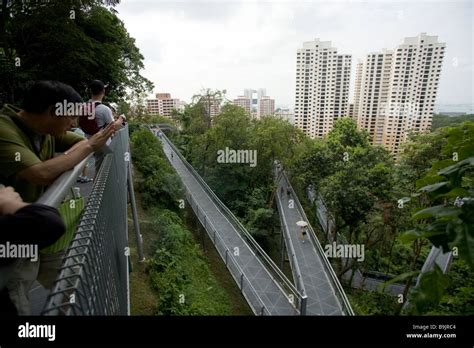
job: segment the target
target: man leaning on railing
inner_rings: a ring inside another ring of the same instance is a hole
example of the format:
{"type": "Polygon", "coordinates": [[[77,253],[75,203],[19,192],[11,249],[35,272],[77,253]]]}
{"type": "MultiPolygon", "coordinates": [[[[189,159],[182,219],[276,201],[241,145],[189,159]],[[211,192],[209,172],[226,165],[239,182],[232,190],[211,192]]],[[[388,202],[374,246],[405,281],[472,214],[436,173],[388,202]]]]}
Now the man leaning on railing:
{"type": "Polygon", "coordinates": [[[65,226],[56,208],[40,204],[30,204],[23,202],[19,194],[11,187],[0,187],[0,244],[4,247],[1,249],[5,252],[9,245],[16,247],[21,247],[30,251],[34,249],[29,255],[3,255],[0,259],[0,271],[5,273],[0,275],[0,316],[10,316],[19,314],[17,309],[9,297],[8,291],[5,286],[9,275],[9,267],[14,265],[15,261],[20,257],[30,257],[34,259],[38,250],[53,244],[65,233],[65,226]]]}
{"type": "MultiPolygon", "coordinates": [[[[21,108],[6,104],[0,112],[0,183],[13,187],[21,196],[25,202],[34,202],[41,196],[46,186],[51,184],[62,173],[72,168],[93,152],[100,150],[115,131],[115,126],[111,124],[87,139],[68,131],[77,122],[80,112],[69,112],[69,110],[80,110],[75,105],[83,103],[82,99],[76,91],[70,86],[57,81],[40,81],[33,84],[24,96],[21,108]],[[64,154],[54,157],[57,152],[64,154]]],[[[12,279],[7,285],[10,295],[21,316],[31,314],[31,306],[28,295],[33,282],[38,279],[45,288],[50,288],[55,280],[64,252],[53,254],[41,255],[39,262],[33,262],[21,260],[15,270],[12,279]],[[40,268],[40,263],[48,266],[40,268]]]]}

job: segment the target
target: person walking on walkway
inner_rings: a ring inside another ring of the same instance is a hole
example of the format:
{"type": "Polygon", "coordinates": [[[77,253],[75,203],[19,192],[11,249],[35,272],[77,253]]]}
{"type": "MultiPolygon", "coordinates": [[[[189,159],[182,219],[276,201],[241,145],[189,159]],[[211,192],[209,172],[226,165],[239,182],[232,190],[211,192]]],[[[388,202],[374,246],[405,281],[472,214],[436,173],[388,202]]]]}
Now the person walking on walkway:
{"type": "Polygon", "coordinates": [[[301,239],[303,244],[305,243],[307,232],[307,227],[305,226],[306,227],[302,227],[301,230],[301,239]]]}
{"type": "Polygon", "coordinates": [[[300,238],[303,244],[304,244],[306,238],[307,230],[308,223],[306,221],[302,220],[299,221],[295,224],[300,227],[300,238]]]}

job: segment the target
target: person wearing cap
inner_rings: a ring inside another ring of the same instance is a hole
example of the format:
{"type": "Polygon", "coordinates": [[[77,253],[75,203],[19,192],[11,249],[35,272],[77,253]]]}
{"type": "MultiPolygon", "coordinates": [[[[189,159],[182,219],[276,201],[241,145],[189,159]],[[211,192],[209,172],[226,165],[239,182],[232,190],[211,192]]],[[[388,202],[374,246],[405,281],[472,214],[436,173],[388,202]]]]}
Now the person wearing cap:
{"type": "Polygon", "coordinates": [[[101,129],[105,127],[111,123],[115,123],[115,128],[116,130],[120,129],[123,121],[119,116],[117,120],[114,120],[113,112],[107,103],[103,103],[102,101],[105,96],[108,85],[105,85],[102,81],[98,80],[93,80],[90,85],[91,97],[90,102],[96,103],[95,110],[95,118],[98,128],[101,129]]]}
{"type": "MultiPolygon", "coordinates": [[[[95,119],[98,129],[103,129],[113,122],[115,130],[122,128],[123,119],[119,116],[115,121],[113,115],[112,110],[106,105],[102,101],[106,93],[106,89],[109,85],[105,85],[102,81],[98,80],[93,80],[90,85],[91,98],[90,101],[95,104],[95,119]]],[[[94,154],[95,160],[95,168],[97,172],[100,167],[104,158],[104,154],[101,152],[97,152],[94,154]]],[[[89,138],[93,134],[88,134],[85,132],[86,138],[89,138]]]]}

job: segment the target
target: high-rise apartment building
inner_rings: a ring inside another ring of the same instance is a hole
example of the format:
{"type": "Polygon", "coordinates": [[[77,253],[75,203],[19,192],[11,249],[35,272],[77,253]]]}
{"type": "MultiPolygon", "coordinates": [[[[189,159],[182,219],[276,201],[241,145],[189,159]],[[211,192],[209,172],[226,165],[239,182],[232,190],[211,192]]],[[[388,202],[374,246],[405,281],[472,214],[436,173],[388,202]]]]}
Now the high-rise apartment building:
{"type": "Polygon", "coordinates": [[[367,55],[362,63],[358,65],[357,72],[360,76],[356,81],[354,105],[354,115],[357,119],[359,127],[366,129],[370,134],[373,143],[384,146],[394,154],[398,154],[399,146],[407,137],[410,132],[422,132],[428,130],[431,126],[433,112],[446,44],[438,41],[437,36],[429,36],[422,32],[418,36],[405,38],[404,42],[392,51],[385,50],[367,55]]]}
{"type": "Polygon", "coordinates": [[[233,101],[234,105],[240,106],[246,110],[246,112],[254,117],[260,117],[268,115],[273,115],[275,110],[275,101],[268,96],[266,96],[266,90],[262,88],[257,89],[259,90],[249,89],[244,89],[244,95],[238,97],[233,101]],[[256,93],[256,99],[254,97],[256,93]]]}
{"type": "Polygon", "coordinates": [[[267,96],[262,96],[258,99],[257,110],[257,117],[259,118],[264,116],[273,115],[275,111],[275,101],[269,97],[267,96]]]}
{"type": "Polygon", "coordinates": [[[246,112],[250,115],[252,111],[252,99],[248,98],[244,96],[238,96],[233,102],[234,105],[242,107],[246,112]]]}
{"type": "Polygon", "coordinates": [[[175,110],[184,110],[185,103],[175,98],[171,98],[170,93],[157,93],[154,99],[147,99],[147,109],[150,114],[155,115],[159,115],[167,117],[171,117],[172,111],[175,110]]]}
{"type": "Polygon", "coordinates": [[[337,53],[337,49],[331,46],[331,42],[316,40],[303,43],[303,48],[297,50],[296,78],[295,119],[295,125],[301,129],[312,138],[325,136],[332,128],[335,120],[347,115],[348,108],[349,86],[351,66],[351,55],[342,55],[337,53]]]}
{"type": "Polygon", "coordinates": [[[385,115],[384,109],[387,104],[389,94],[388,90],[390,86],[390,77],[391,73],[393,52],[388,50],[384,50],[381,52],[377,52],[366,55],[365,59],[358,63],[356,71],[356,78],[354,100],[354,107],[353,118],[356,120],[359,127],[367,130],[374,144],[381,145],[382,143],[385,115]]]}

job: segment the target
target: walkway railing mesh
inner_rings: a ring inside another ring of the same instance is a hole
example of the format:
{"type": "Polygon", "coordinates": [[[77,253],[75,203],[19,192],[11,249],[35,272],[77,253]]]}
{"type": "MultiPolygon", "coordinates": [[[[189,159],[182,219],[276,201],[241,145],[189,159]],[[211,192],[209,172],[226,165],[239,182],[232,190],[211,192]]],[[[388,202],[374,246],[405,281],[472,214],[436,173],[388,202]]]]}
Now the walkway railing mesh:
{"type": "Polygon", "coordinates": [[[47,315],[125,315],[129,314],[128,256],[127,223],[127,174],[130,161],[128,127],[125,127],[116,133],[106,153],[103,162],[96,175],[92,190],[86,204],[76,230],[75,236],[68,249],[59,275],[51,292],[46,301],[42,314],[47,315]]]}

